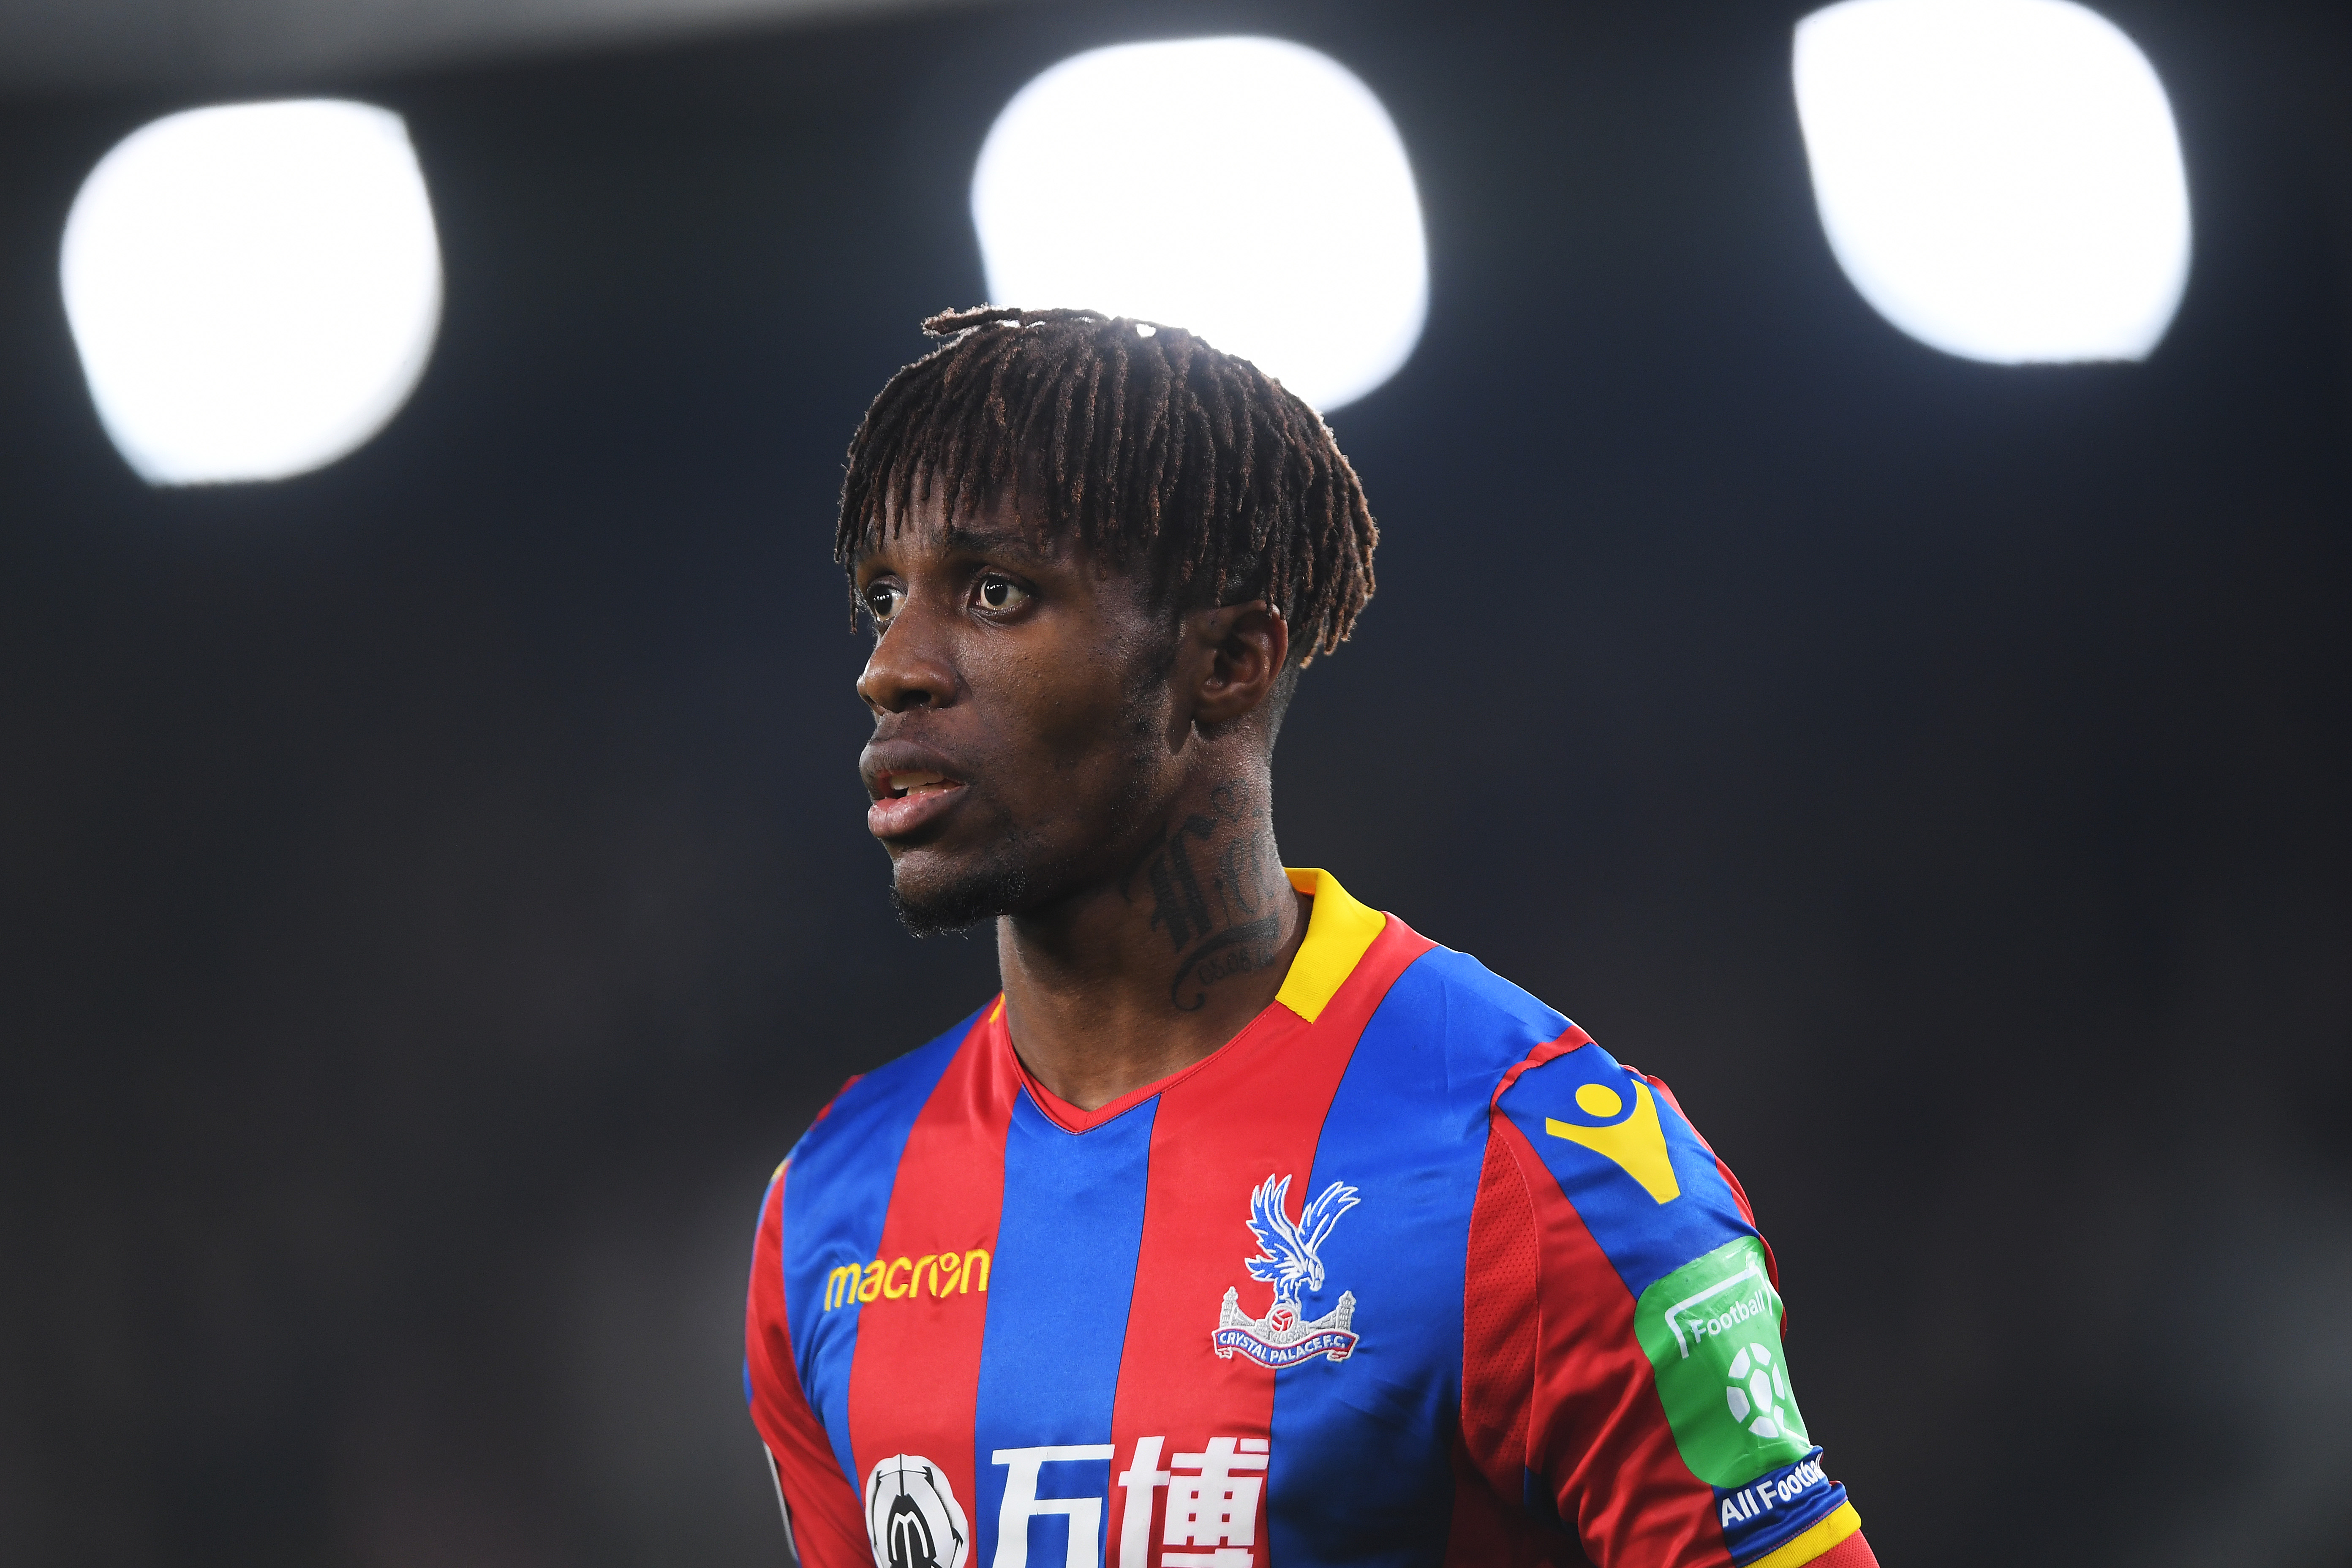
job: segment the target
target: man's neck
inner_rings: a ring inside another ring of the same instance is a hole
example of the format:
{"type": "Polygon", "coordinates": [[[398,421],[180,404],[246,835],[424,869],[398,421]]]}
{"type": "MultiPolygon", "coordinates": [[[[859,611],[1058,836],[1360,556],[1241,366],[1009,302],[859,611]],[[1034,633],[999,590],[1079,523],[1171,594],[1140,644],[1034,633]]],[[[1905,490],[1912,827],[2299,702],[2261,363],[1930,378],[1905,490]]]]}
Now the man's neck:
{"type": "Polygon", "coordinates": [[[1172,811],[1164,828],[1117,879],[1059,901],[1049,910],[998,921],[998,945],[1010,1033],[1022,1061],[1048,1090],[1080,1109],[1094,1110],[1192,1065],[1220,1048],[1275,999],[1306,930],[1311,900],[1291,889],[1278,858],[1267,798],[1225,783],[1172,811]]]}

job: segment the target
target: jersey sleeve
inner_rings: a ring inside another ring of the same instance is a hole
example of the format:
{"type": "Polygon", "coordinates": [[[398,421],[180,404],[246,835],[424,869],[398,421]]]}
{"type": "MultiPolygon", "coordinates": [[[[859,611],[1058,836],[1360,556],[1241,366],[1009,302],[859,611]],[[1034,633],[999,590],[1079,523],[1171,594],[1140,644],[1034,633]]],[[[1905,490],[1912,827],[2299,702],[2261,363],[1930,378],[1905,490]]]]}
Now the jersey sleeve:
{"type": "Polygon", "coordinates": [[[1595,1568],[1875,1568],[1855,1510],[1828,1469],[1798,1405],[1783,1344],[1776,1267],[1737,1182],[1687,1121],[1664,1085],[1621,1065],[1574,1029],[1504,1076],[1492,1102],[1487,1156],[1473,1215],[1465,1296],[1464,1447],[1491,1489],[1575,1541],[1595,1568]]]}
{"type": "Polygon", "coordinates": [[[745,1392],[753,1422],[775,1467],[793,1545],[803,1568],[864,1568],[872,1562],[859,1498],[841,1468],[824,1429],[805,1399],[796,1367],[788,1319],[782,1271],[783,1194],[791,1173],[789,1161],[772,1180],[762,1203],[755,1241],[746,1313],[745,1392]]]}

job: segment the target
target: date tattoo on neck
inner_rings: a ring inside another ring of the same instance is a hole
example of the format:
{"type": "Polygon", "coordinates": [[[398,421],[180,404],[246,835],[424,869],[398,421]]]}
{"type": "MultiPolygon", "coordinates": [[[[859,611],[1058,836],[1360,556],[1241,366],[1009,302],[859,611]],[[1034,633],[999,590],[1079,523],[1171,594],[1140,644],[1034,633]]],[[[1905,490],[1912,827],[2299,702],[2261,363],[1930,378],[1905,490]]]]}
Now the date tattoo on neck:
{"type": "Polygon", "coordinates": [[[1207,989],[1222,980],[1265,968],[1276,961],[1281,930],[1279,909],[1270,901],[1273,883],[1286,887],[1279,867],[1267,867],[1267,845],[1234,784],[1223,784],[1211,793],[1214,815],[1192,814],[1157,837],[1120,882],[1121,895],[1132,900],[1131,885],[1139,875],[1153,901],[1150,927],[1165,932],[1179,961],[1169,988],[1171,1005],[1181,1011],[1196,1011],[1205,1005],[1207,989]]]}

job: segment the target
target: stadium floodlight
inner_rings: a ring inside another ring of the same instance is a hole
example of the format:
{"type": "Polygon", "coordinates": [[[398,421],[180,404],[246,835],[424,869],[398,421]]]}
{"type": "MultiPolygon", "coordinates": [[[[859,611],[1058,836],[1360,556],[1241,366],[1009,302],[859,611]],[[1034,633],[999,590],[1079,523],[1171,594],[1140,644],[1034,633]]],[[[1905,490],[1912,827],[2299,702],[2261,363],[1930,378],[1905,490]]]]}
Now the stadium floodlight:
{"type": "Polygon", "coordinates": [[[1806,16],[1795,29],[1794,90],[1821,218],[1832,252],[1862,297],[1901,331],[1953,355],[2001,363],[2142,359],[2160,342],[2178,309],[2190,266],[2190,215],[2178,135],[2162,82],[2142,52],[2107,19],[2068,0],[1847,0],[1806,16]]]}
{"type": "Polygon", "coordinates": [[[971,204],[992,300],[1008,305],[1081,307],[1189,328],[1219,348],[1248,358],[1319,409],[1360,398],[1392,375],[1411,355],[1427,314],[1427,259],[1419,200],[1402,140],[1380,100],[1357,77],[1319,51],[1268,37],[1229,37],[1110,47],[1078,55],[1049,68],[1012,98],[987,135],[972,179],[971,204]]]}
{"type": "Polygon", "coordinates": [[[294,100],[213,107],[173,114],[133,132],[97,163],[80,189],[66,226],[59,265],[66,312],[99,416],[125,460],[152,484],[178,485],[279,479],[325,466],[365,443],[394,415],[421,377],[438,324],[442,293],[441,259],[427,192],[402,119],[383,109],[341,100],[294,100]]]}

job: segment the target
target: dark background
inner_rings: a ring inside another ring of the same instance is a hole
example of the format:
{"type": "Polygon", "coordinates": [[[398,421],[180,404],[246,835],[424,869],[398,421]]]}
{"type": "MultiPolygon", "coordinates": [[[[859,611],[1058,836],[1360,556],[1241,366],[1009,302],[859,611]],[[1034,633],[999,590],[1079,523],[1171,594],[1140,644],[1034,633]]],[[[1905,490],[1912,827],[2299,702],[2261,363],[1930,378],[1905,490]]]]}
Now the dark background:
{"type": "Polygon", "coordinates": [[[361,96],[406,115],[436,202],[449,288],[437,353],[414,402],[376,442],[326,471],[275,486],[151,492],[114,456],[90,411],[58,300],[57,240],[79,181],[114,141],[185,94],[25,95],[0,105],[0,1550],[7,1563],[481,1568],[782,1563],[781,1531],[739,1392],[740,1283],[761,1184],[835,1085],[952,1022],[992,985],[985,939],[913,943],[892,924],[854,775],[860,651],[826,548],[844,442],[926,312],[982,295],[964,183],[992,113],[1031,74],[1079,47],[1134,37],[1259,30],[1328,49],[1383,97],[1413,158],[1431,234],[1433,308],[1412,363],[1334,421],[1382,521],[1381,591],[1353,645],[1309,676],[1277,770],[1284,849],[1541,994],[1676,1090],[1749,1187],[1780,1254],[1804,1403],[1887,1565],[2352,1562],[2352,636],[2347,635],[2352,337],[2352,46],[2319,11],[2113,0],[2169,89],[2189,162],[2197,259],[2170,338],[2141,365],[2001,369],[1942,357],[1882,323],[1843,280],[1817,226],[1788,83],[1789,5],[1352,3],[971,8],[409,76],[254,84],[361,96]]]}

